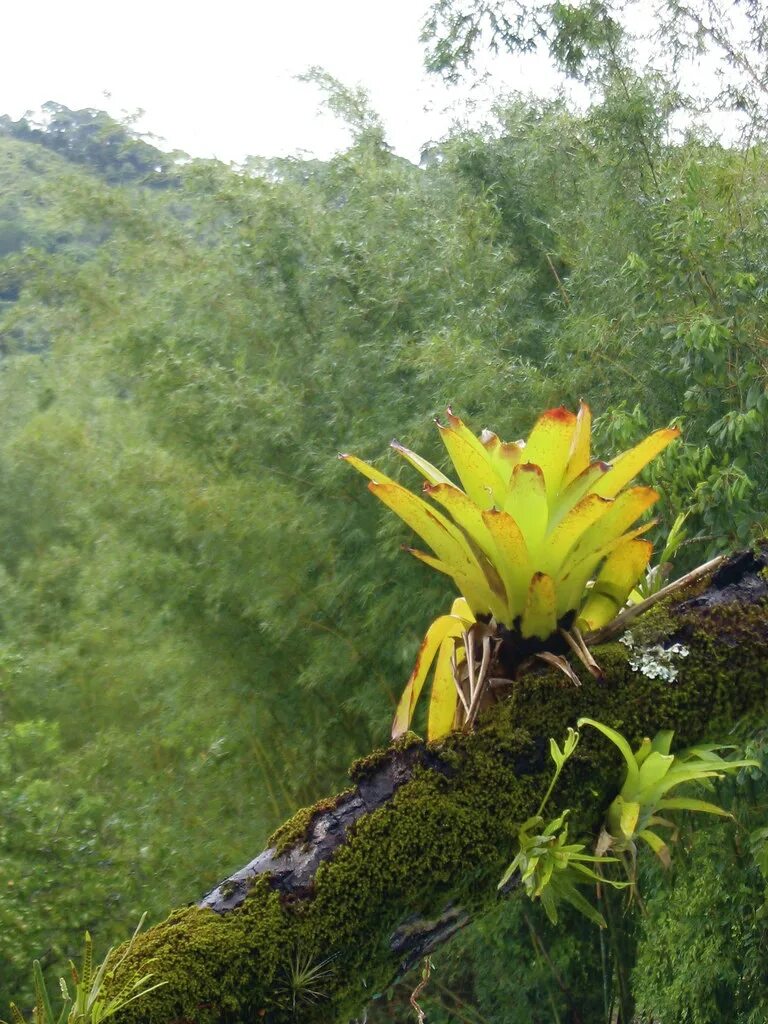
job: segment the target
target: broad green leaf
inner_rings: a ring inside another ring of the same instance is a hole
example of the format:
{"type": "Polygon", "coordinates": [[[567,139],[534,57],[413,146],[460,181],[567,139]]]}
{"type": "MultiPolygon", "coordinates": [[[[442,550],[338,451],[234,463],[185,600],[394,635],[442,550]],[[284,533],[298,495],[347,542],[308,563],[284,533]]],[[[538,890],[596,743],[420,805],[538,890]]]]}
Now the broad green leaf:
{"type": "Polygon", "coordinates": [[[695,798],[681,797],[671,797],[659,801],[656,806],[661,810],[683,810],[701,812],[713,814],[725,817],[734,817],[731,813],[712,803],[695,798]]]}
{"type": "Polygon", "coordinates": [[[646,758],[651,752],[653,748],[651,741],[648,737],[645,737],[636,751],[633,753],[638,767],[641,767],[646,758]]]}
{"type": "MultiPolygon", "coordinates": [[[[654,737],[651,745],[651,749],[665,755],[670,753],[671,746],[674,735],[674,730],[660,730],[654,737]]],[[[676,758],[680,759],[679,753],[676,758]]]]}
{"type": "Polygon", "coordinates": [[[579,729],[585,724],[590,725],[605,735],[620,751],[627,766],[627,774],[623,785],[635,786],[639,772],[636,761],[629,743],[620,733],[608,726],[588,717],[581,717],[576,724],[579,729]]]}
{"type": "Polygon", "coordinates": [[[623,791],[625,796],[629,799],[637,799],[645,803],[644,794],[650,788],[662,782],[668,774],[674,762],[674,755],[664,755],[653,750],[644,761],[640,767],[635,789],[631,794],[626,786],[623,791]]]}
{"type": "Polygon", "coordinates": [[[565,762],[566,757],[554,738],[550,738],[550,755],[555,764],[557,769],[561,769],[565,762]]]}

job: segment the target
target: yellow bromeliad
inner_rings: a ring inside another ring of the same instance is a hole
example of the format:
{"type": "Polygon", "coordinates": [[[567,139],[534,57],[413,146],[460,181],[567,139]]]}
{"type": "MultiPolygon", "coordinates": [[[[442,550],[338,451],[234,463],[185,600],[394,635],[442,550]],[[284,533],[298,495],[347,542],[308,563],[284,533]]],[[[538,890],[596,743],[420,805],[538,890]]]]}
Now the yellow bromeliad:
{"type": "Polygon", "coordinates": [[[478,437],[448,408],[448,424],[436,424],[462,486],[456,484],[430,463],[395,441],[391,446],[424,476],[423,499],[352,454],[339,456],[370,479],[369,489],[431,547],[431,553],[409,548],[413,556],[452,578],[461,594],[449,614],[438,618],[429,628],[394,718],[393,737],[405,732],[432,664],[437,659],[428,722],[429,739],[439,738],[461,720],[471,725],[478,710],[491,661],[512,672],[524,657],[537,652],[555,661],[564,640],[592,669],[596,668],[581,639],[581,630],[594,630],[608,623],[622,607],[650,561],[651,543],[641,537],[653,524],[633,525],[660,495],[647,486],[625,487],[640,470],[679,434],[678,428],[660,429],[609,463],[590,459],[591,412],[583,401],[576,415],[562,407],[547,411],[536,421],[527,442],[503,442],[489,430],[478,437]]]}

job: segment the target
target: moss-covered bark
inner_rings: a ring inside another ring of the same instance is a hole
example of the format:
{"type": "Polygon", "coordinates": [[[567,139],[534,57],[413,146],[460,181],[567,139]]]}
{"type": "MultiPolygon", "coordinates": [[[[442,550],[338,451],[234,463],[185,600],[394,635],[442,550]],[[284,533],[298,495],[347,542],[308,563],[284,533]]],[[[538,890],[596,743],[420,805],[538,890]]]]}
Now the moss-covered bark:
{"type": "MultiPolygon", "coordinates": [[[[561,738],[581,714],[609,723],[635,742],[661,728],[675,729],[678,743],[724,739],[726,728],[747,714],[763,715],[768,669],[768,584],[763,573],[767,557],[762,553],[726,563],[711,580],[679,595],[636,625],[641,642],[684,643],[690,654],[679,662],[677,680],[651,679],[629,668],[626,646],[611,643],[596,651],[606,681],[586,680],[578,689],[553,672],[530,675],[511,686],[509,697],[487,713],[473,735],[456,734],[430,748],[413,738],[354,766],[354,789],[299,815],[276,834],[274,847],[216,890],[201,905],[183,908],[140,938],[130,959],[135,968],[155,957],[150,969],[167,984],[121,1013],[119,1024],[135,1020],[164,1024],[181,1021],[211,1024],[221,1021],[348,1021],[416,955],[499,898],[495,886],[510,858],[517,826],[534,812],[550,777],[548,737],[561,738]],[[295,968],[318,967],[317,976],[296,981],[295,968]]],[[[549,808],[572,808],[571,836],[594,832],[622,774],[615,749],[591,729],[566,767],[549,808]]]]}

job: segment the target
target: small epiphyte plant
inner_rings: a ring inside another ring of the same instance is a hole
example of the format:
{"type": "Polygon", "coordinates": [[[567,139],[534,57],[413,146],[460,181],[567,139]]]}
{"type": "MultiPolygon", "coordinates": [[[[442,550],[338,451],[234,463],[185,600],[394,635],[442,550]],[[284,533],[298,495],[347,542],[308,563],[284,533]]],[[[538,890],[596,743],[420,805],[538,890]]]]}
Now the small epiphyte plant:
{"type": "Polygon", "coordinates": [[[598,875],[590,865],[617,862],[615,857],[585,853],[586,843],[568,843],[567,809],[547,824],[543,816],[543,812],[565,763],[575,750],[579,740],[579,733],[569,728],[562,751],[554,739],[550,738],[550,753],[555,764],[555,772],[536,814],[521,825],[518,831],[518,851],[498,885],[499,890],[505,888],[516,873],[520,874],[520,882],[530,899],[539,899],[550,921],[556,924],[558,920],[558,904],[566,901],[601,928],[607,926],[604,918],[579,890],[577,886],[592,885],[602,883],[622,887],[628,883],[616,883],[598,875]]]}
{"type": "Polygon", "coordinates": [[[284,980],[280,987],[290,1003],[292,1012],[296,1014],[301,1006],[316,1003],[327,997],[324,985],[333,973],[333,968],[328,966],[334,957],[328,957],[318,961],[310,955],[298,951],[291,955],[287,965],[284,980]]]}
{"type": "Polygon", "coordinates": [[[670,730],[659,731],[653,740],[645,738],[635,752],[624,736],[607,725],[586,717],[578,720],[579,729],[586,724],[596,728],[618,748],[626,764],[626,774],[620,791],[608,808],[605,825],[597,844],[598,853],[610,852],[621,855],[630,878],[633,878],[638,839],[644,841],[667,867],[670,862],[669,846],[654,829],[659,827],[675,829],[674,823],[660,813],[680,810],[713,814],[732,818],[730,813],[713,803],[689,796],[670,795],[672,790],[685,783],[706,783],[745,767],[760,767],[755,759],[725,760],[717,751],[734,748],[721,745],[702,745],[674,754],[669,753],[674,733],[670,730]]]}
{"type": "MultiPolygon", "coordinates": [[[[113,948],[109,950],[100,964],[94,966],[92,938],[86,930],[82,961],[79,969],[70,960],[70,968],[74,990],[74,998],[70,993],[66,980],[59,977],[59,986],[63,1006],[57,1016],[54,1012],[39,960],[33,962],[35,1001],[31,1024],[98,1024],[116,1014],[131,1002],[166,984],[162,981],[151,985],[152,975],[130,972],[122,979],[118,973],[129,954],[146,916],[144,915],[119,958],[113,962],[113,948]],[[117,986],[112,985],[116,977],[120,980],[117,986]]],[[[16,1004],[11,1003],[12,1024],[27,1024],[24,1016],[16,1004]]]]}
{"type": "Polygon", "coordinates": [[[629,600],[634,603],[642,601],[652,597],[660,591],[667,583],[673,570],[675,557],[686,540],[687,536],[684,526],[689,513],[683,512],[677,516],[666,537],[663,548],[655,565],[649,566],[643,579],[638,582],[637,586],[630,595],[629,600]]]}
{"type": "Polygon", "coordinates": [[[678,668],[675,663],[676,659],[683,659],[689,656],[690,651],[684,644],[674,643],[667,647],[657,644],[637,647],[631,631],[627,631],[617,641],[628,649],[628,665],[632,670],[652,679],[658,678],[673,683],[678,677],[678,668]]]}
{"type": "Polygon", "coordinates": [[[428,724],[428,737],[435,740],[460,724],[473,725],[491,669],[509,679],[531,655],[539,655],[570,674],[568,663],[558,654],[571,649],[595,675],[600,672],[584,643],[581,631],[597,629],[612,620],[649,564],[652,544],[640,538],[653,524],[633,525],[660,496],[650,486],[625,487],[640,470],[680,434],[677,428],[660,429],[610,463],[591,459],[591,409],[582,401],[577,415],[561,407],[546,411],[535,424],[527,441],[505,442],[488,430],[477,437],[449,408],[447,425],[436,424],[463,488],[423,458],[393,440],[391,447],[424,476],[424,499],[351,454],[339,456],[369,479],[369,489],[427,543],[434,553],[407,548],[416,558],[452,578],[462,596],[448,616],[441,616],[428,630],[395,716],[393,737],[409,729],[418,698],[434,659],[438,658],[428,724]]]}

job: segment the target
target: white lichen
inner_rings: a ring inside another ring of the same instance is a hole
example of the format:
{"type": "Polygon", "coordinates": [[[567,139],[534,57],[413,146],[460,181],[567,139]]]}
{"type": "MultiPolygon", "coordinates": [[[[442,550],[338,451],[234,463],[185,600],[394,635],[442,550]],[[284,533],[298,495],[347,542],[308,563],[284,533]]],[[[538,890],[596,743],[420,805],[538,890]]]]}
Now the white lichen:
{"type": "Polygon", "coordinates": [[[668,682],[672,682],[678,677],[678,668],[674,665],[675,659],[684,658],[690,654],[689,650],[684,644],[676,643],[666,648],[660,644],[644,646],[637,648],[632,633],[628,631],[618,640],[629,650],[628,663],[633,671],[638,672],[650,679],[661,679],[668,682]]]}

